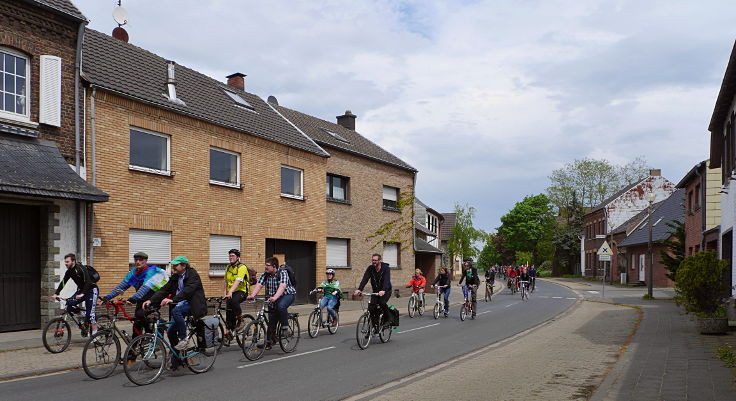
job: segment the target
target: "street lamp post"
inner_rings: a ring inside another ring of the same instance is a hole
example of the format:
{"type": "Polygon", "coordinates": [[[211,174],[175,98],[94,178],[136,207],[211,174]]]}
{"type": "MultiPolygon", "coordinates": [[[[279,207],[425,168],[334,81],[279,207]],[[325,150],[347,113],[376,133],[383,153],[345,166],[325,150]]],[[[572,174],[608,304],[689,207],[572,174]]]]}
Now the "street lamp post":
{"type": "Polygon", "coordinates": [[[648,276],[647,283],[648,295],[650,299],[653,297],[653,261],[652,238],[652,227],[653,227],[651,219],[652,210],[652,206],[656,196],[654,193],[648,193],[646,197],[648,202],[648,269],[648,276]]]}

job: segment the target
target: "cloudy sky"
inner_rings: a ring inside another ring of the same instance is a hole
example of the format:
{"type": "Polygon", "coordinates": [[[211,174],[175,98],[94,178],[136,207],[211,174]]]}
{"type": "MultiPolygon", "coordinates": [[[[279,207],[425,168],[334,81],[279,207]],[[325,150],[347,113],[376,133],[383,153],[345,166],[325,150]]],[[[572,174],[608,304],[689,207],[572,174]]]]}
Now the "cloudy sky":
{"type": "MultiPolygon", "coordinates": [[[[617,1],[576,0],[460,1],[348,1],[122,0],[130,15],[127,29],[134,44],[223,81],[232,72],[247,73],[246,90],[264,98],[275,94],[280,104],[329,120],[349,109],[358,115],[357,130],[419,169],[417,195],[440,212],[452,211],[455,202],[470,204],[477,209],[476,226],[490,230],[500,225],[499,218],[524,196],[544,192],[551,171],[576,158],[591,157],[624,163],[640,155],[675,183],[696,163],[707,158],[707,127],[736,32],[734,9],[732,1],[623,0],[617,1]]],[[[72,0],[91,21],[90,27],[108,34],[116,26],[111,16],[116,0],[72,0]]]]}

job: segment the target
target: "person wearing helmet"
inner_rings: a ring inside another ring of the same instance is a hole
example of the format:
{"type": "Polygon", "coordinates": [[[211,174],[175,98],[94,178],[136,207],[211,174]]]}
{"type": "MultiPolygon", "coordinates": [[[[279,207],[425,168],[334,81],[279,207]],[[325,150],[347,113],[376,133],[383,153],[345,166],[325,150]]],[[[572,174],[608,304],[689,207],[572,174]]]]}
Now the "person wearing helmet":
{"type": "Polygon", "coordinates": [[[228,253],[229,263],[226,267],[224,284],[225,298],[227,298],[226,321],[226,327],[227,331],[224,335],[224,345],[229,346],[233,338],[236,327],[236,319],[241,316],[242,310],[240,304],[244,301],[249,291],[249,275],[247,266],[240,262],[240,251],[237,249],[231,249],[228,253]]]}
{"type": "Polygon", "coordinates": [[[326,308],[329,314],[332,318],[332,324],[333,326],[337,324],[336,313],[334,309],[338,303],[342,296],[342,294],[339,281],[335,279],[335,270],[330,268],[325,271],[326,278],[318,287],[318,291],[322,291],[324,295],[319,306],[322,308],[326,308]]]}

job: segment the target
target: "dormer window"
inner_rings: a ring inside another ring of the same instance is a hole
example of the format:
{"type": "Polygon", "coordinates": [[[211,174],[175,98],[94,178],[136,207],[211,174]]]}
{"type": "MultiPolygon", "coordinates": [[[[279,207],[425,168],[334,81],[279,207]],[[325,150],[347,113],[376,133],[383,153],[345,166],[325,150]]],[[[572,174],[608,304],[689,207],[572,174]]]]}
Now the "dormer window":
{"type": "Polygon", "coordinates": [[[349,143],[349,141],[343,137],[336,133],[332,131],[328,130],[324,128],[321,128],[322,130],[334,138],[342,142],[349,143]]]}
{"type": "Polygon", "coordinates": [[[237,94],[227,90],[223,91],[234,101],[235,101],[237,105],[254,111],[256,109],[251,105],[247,102],[247,101],[237,94]]]}

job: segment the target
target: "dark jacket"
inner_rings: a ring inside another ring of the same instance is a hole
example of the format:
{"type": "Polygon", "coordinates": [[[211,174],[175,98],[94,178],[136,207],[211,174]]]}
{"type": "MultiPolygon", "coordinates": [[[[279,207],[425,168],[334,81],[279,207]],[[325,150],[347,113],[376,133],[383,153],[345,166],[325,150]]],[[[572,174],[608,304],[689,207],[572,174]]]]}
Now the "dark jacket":
{"type": "Polygon", "coordinates": [[[464,279],[467,285],[479,285],[480,281],[478,275],[477,270],[474,266],[472,268],[464,270],[458,284],[461,285],[464,279]]]}
{"type": "Polygon", "coordinates": [[[74,281],[77,286],[77,290],[81,293],[86,293],[98,286],[90,278],[86,268],[82,264],[78,263],[71,268],[67,269],[61,282],[55,292],[58,296],[62,290],[70,279],[74,281]]]}
{"type": "Polygon", "coordinates": [[[449,276],[449,272],[448,274],[438,274],[435,279],[433,283],[433,285],[445,286],[450,284],[449,276]]]}
{"type": "Polygon", "coordinates": [[[195,269],[191,268],[187,268],[185,272],[185,277],[183,283],[183,288],[182,292],[176,295],[178,288],[179,274],[172,274],[168,282],[151,297],[151,303],[154,305],[160,305],[161,301],[169,295],[172,295],[172,302],[178,302],[184,300],[189,302],[192,314],[196,318],[201,318],[207,314],[207,306],[204,291],[200,277],[195,269]]]}
{"type": "Polygon", "coordinates": [[[392,287],[390,279],[390,268],[388,264],[384,262],[381,262],[381,269],[379,272],[375,272],[375,268],[371,263],[366,270],[358,288],[362,292],[366,285],[369,280],[370,280],[373,291],[376,293],[382,290],[387,292],[391,291],[392,287]]]}

